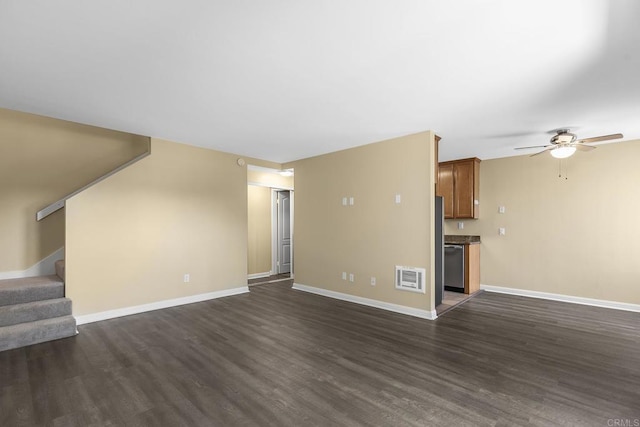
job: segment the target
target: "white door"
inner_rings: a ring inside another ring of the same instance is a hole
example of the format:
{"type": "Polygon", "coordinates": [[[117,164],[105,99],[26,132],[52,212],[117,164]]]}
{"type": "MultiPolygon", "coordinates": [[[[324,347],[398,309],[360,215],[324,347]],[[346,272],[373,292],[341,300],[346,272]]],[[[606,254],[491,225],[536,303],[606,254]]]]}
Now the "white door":
{"type": "Polygon", "coordinates": [[[278,264],[278,273],[287,273],[291,272],[291,238],[290,191],[286,190],[287,191],[278,191],[277,196],[277,251],[278,255],[277,260],[278,264]]]}

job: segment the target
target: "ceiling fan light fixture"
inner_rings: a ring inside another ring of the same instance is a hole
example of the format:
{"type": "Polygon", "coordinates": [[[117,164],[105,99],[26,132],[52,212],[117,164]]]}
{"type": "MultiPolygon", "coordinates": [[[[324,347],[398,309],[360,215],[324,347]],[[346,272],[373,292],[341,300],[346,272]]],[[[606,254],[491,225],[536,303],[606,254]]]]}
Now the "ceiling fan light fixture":
{"type": "Polygon", "coordinates": [[[570,156],[574,154],[576,150],[576,146],[560,146],[550,150],[550,154],[555,158],[561,159],[570,157],[570,156]]]}

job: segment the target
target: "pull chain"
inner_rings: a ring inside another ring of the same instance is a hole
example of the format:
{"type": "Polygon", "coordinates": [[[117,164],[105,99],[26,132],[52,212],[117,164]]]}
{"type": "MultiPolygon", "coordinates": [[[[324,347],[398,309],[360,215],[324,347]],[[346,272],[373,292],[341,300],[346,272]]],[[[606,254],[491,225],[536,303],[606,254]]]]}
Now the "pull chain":
{"type": "Polygon", "coordinates": [[[558,178],[561,178],[562,176],[562,167],[561,169],[562,164],[562,160],[560,158],[558,161],[558,178]]]}
{"type": "MultiPolygon", "coordinates": [[[[561,180],[562,178],[562,163],[563,159],[559,159],[559,164],[558,162],[559,168],[559,174],[558,176],[561,180]]],[[[568,180],[568,175],[566,172],[564,178],[566,180],[568,180]]],[[[565,168],[565,173],[566,171],[566,166],[565,168]]]]}

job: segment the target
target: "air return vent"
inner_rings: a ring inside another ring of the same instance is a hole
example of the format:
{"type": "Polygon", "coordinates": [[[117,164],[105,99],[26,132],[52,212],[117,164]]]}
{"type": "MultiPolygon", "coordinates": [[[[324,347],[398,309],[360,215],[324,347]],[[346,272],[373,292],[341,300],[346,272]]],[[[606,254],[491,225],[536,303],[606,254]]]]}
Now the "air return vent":
{"type": "Polygon", "coordinates": [[[396,266],[396,273],[395,288],[398,289],[421,293],[426,293],[425,286],[425,280],[426,270],[422,268],[409,267],[405,266],[396,266]]]}

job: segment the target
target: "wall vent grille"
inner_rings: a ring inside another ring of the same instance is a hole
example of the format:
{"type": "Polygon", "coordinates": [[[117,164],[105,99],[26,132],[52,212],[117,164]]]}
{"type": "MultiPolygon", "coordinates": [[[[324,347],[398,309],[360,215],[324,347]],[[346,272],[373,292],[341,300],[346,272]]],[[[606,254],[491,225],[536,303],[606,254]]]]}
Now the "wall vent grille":
{"type": "Polygon", "coordinates": [[[410,291],[420,293],[426,293],[425,282],[426,271],[424,268],[420,268],[403,266],[396,266],[395,283],[395,289],[410,291]]]}

